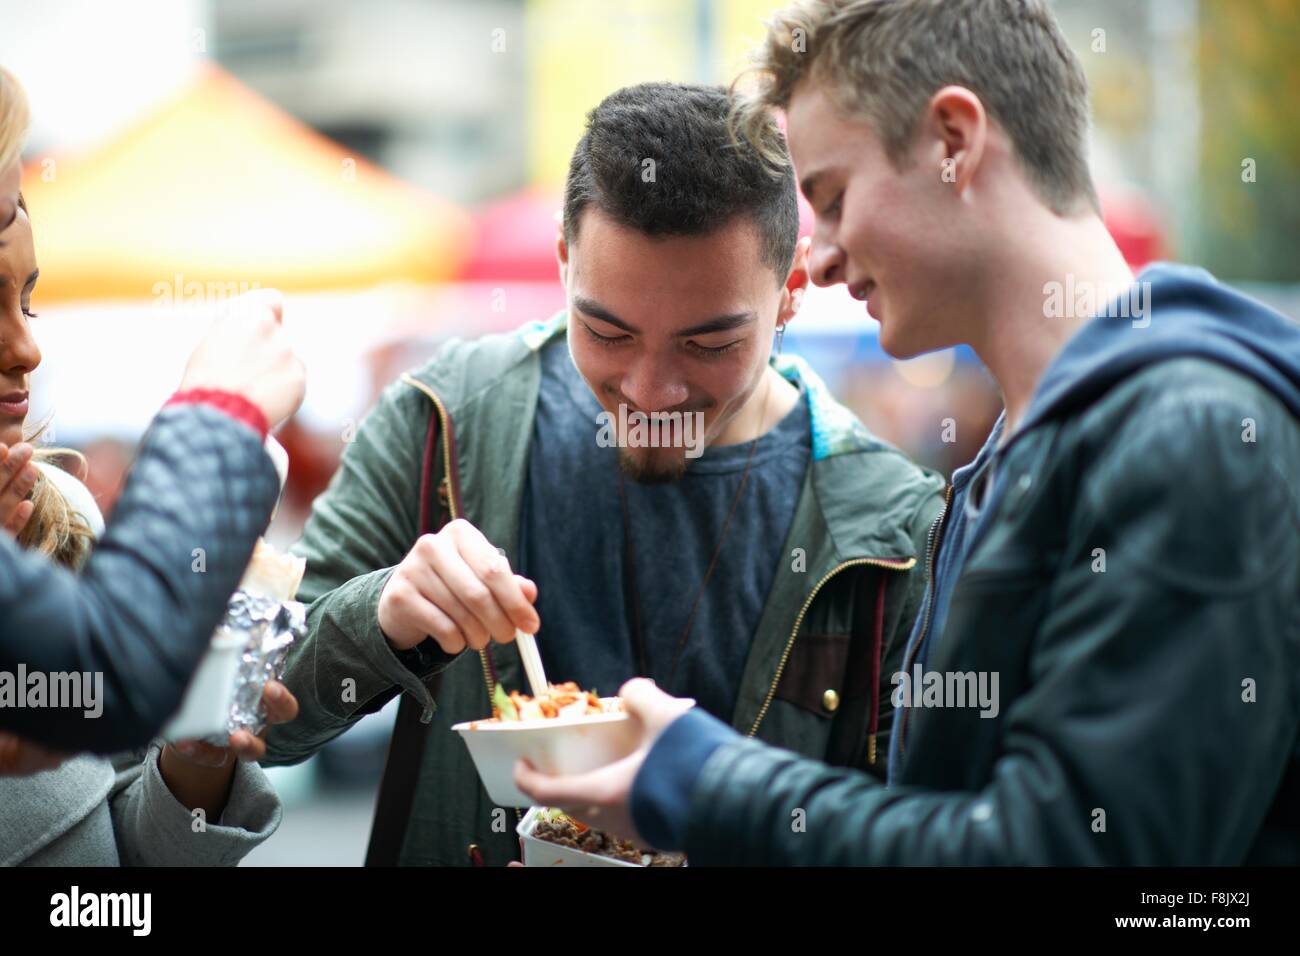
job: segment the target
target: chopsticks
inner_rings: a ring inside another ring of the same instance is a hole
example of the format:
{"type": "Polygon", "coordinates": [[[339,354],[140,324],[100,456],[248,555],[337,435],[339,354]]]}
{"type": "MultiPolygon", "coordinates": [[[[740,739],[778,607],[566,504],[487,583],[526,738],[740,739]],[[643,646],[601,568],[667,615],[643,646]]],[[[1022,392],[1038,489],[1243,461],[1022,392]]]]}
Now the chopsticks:
{"type": "Polygon", "coordinates": [[[547,694],[548,686],[536,641],[535,636],[517,629],[516,638],[525,672],[535,699],[541,698],[547,694]]]}

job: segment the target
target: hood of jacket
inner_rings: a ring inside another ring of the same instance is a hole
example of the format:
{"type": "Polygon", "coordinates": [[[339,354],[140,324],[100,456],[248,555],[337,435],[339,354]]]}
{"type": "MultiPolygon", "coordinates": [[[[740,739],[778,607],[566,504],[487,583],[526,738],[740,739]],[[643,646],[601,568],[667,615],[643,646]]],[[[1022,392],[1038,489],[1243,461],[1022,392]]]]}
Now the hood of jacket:
{"type": "Polygon", "coordinates": [[[1150,364],[1172,358],[1197,357],[1221,363],[1260,382],[1300,419],[1300,326],[1254,299],[1221,283],[1203,269],[1160,262],[1144,269],[1126,294],[1112,300],[1067,343],[1044,372],[1018,433],[1024,434],[1041,422],[1071,414],[1095,401],[1111,387],[1150,364]]]}

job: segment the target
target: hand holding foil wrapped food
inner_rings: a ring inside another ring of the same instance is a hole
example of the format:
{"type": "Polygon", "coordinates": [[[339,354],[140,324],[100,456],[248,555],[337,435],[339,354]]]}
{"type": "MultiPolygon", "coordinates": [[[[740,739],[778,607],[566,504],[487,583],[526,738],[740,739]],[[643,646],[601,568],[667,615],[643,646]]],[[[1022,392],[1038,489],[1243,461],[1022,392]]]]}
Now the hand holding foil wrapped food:
{"type": "Polygon", "coordinates": [[[267,680],[261,694],[260,711],[264,716],[262,728],[256,732],[249,729],[240,729],[230,733],[224,743],[218,744],[211,738],[181,740],[167,744],[191,763],[206,767],[222,767],[231,762],[231,758],[259,762],[266,754],[265,731],[270,725],[290,722],[297,717],[299,709],[297,700],[285,685],[276,680],[267,680]]]}
{"type": "Polygon", "coordinates": [[[241,584],[229,602],[225,618],[214,633],[212,643],[192,681],[181,708],[163,733],[170,740],[185,740],[190,750],[216,760],[216,753],[230,747],[251,754],[265,747],[259,739],[269,719],[288,720],[297,713],[297,703],[279,681],[290,645],[305,633],[305,606],[293,599],[305,570],[304,559],[282,553],[263,540],[258,543],[241,584]]]}

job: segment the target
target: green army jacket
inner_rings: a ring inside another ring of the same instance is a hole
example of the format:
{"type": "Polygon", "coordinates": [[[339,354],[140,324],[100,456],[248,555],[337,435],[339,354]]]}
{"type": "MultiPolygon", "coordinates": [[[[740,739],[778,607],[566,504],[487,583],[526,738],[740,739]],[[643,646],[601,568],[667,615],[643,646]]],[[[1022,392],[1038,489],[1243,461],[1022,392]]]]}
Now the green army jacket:
{"type": "MultiPolygon", "coordinates": [[[[533,323],[514,333],[447,343],[432,360],[388,387],[351,442],[327,491],[316,502],[297,551],[308,563],[299,598],[310,603],[307,637],[290,652],[284,681],[302,705],[297,720],[270,729],[266,764],[297,763],[402,692],[418,703],[429,727],[399,861],[414,865],[501,864],[518,857],[514,810],[492,805],[452,724],[490,716],[493,685],[522,688],[525,676],[513,644],[447,658],[430,639],[415,652],[394,653],[377,623],[377,604],[389,576],[422,532],[449,519],[468,519],[518,567],[519,523],[539,385],[541,348],[566,334],[566,313],[544,323],[533,323]],[[422,512],[439,516],[427,529],[420,528],[422,512]]],[[[785,356],[774,360],[778,372],[808,388],[813,450],[777,573],[752,642],[734,713],[722,716],[741,732],[804,755],[882,775],[892,715],[889,680],[899,663],[925,584],[918,559],[942,503],[943,481],[877,438],[829,392],[803,361],[785,356]]]]}

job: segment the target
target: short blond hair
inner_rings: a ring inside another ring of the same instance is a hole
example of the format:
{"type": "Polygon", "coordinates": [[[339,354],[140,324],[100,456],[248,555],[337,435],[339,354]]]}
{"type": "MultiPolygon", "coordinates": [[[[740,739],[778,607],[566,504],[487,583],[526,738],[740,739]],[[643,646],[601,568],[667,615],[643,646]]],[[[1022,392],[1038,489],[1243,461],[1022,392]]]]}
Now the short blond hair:
{"type": "Polygon", "coordinates": [[[29,102],[24,89],[12,73],[0,65],[0,169],[5,169],[20,156],[30,125],[31,118],[29,102]]]}
{"type": "Polygon", "coordinates": [[[901,168],[930,98],[945,85],[965,86],[979,97],[989,117],[1008,134],[1032,188],[1052,210],[1065,216],[1085,202],[1097,211],[1099,205],[1086,158],[1090,117],[1087,80],[1045,0],[798,0],[769,19],[765,41],[753,56],[753,66],[736,83],[753,74],[758,80],[756,88],[738,94],[730,121],[733,135],[767,154],[763,137],[754,135],[771,109],[786,109],[797,86],[807,78],[824,84],[833,103],[847,115],[861,117],[872,126],[893,166],[901,168]]]}

